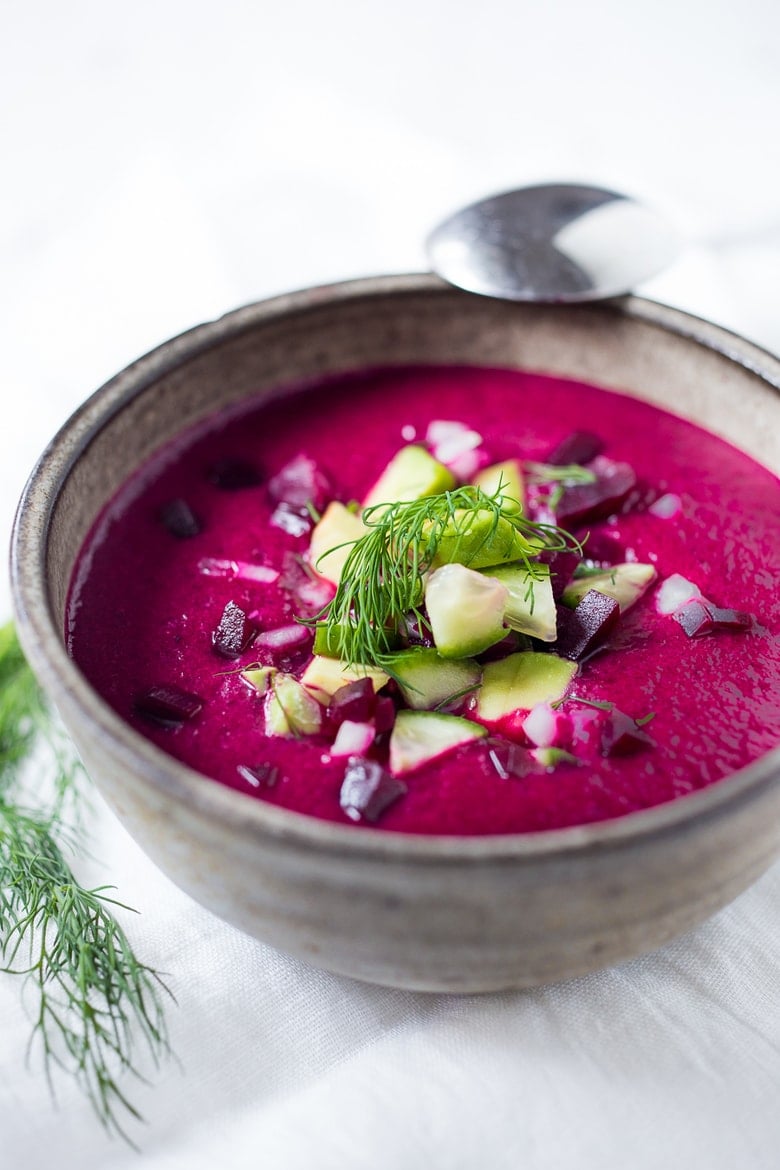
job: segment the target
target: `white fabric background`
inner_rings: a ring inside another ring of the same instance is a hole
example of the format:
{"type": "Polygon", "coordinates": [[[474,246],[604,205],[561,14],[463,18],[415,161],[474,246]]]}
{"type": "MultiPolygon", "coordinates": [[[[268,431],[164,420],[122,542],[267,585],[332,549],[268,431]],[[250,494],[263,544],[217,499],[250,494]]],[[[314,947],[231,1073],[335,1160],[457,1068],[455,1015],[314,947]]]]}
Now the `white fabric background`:
{"type": "MultiPolygon", "coordinates": [[[[579,178],[640,193],[668,210],[691,241],[684,259],[641,291],[724,323],[770,348],[780,348],[780,167],[778,151],[780,7],[772,0],[514,0],[397,0],[391,5],[332,0],[103,3],[97,0],[5,2],[0,40],[0,223],[2,418],[0,429],[0,528],[6,533],[26,474],[50,435],[84,396],[127,362],[173,333],[244,302],[303,285],[370,273],[424,268],[423,234],[443,213],[484,193],[547,178],[579,178]]],[[[775,1169],[780,1161],[780,868],[713,920],[654,956],[563,986],[526,993],[457,999],[375,989],[304,968],[223,925],[169,885],[99,804],[93,822],[96,863],[79,867],[85,881],[115,881],[123,898],[142,912],[127,924],[139,954],[167,974],[178,1001],[169,1018],[179,1063],[151,1073],[151,1085],[128,1088],[149,1121],[136,1135],[150,1170],[441,1167],[775,1169]]],[[[121,1170],[140,1164],[136,1155],[105,1137],[70,1084],[61,1082],[55,1111],[39,1072],[23,1066],[28,1028],[15,981],[0,977],[0,1167],[121,1170]]],[[[0,618],[11,612],[7,584],[1,582],[0,618]]]]}

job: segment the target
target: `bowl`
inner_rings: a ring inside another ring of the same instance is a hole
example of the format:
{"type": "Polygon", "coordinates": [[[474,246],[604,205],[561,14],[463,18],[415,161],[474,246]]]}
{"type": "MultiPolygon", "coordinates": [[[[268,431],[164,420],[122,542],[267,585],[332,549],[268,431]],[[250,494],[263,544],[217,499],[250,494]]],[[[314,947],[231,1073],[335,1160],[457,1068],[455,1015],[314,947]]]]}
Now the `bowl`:
{"type": "Polygon", "coordinates": [[[20,637],[34,671],[56,705],[96,784],[142,848],[171,879],[206,907],[245,931],[308,963],[376,983],[419,990],[478,992],[564,980],[656,948],[726,905],[768,867],[780,847],[780,750],[693,795],[618,820],[534,834],[470,838],[413,836],[327,823],[265,804],[206,779],[172,759],[133,731],[95,693],[68,656],[62,639],[67,587],[80,546],[102,505],[150,453],[186,427],[250,395],[279,396],[284,388],[326,374],[394,364],[451,363],[525,368],[596,383],[652,401],[723,436],[774,471],[780,470],[780,362],[746,341],[684,313],[633,297],[591,306],[513,305],[460,292],[427,275],[368,279],[295,293],[238,310],[169,341],[119,374],[81,406],[42,455],[20,502],[12,542],[12,588],[20,637]]]}

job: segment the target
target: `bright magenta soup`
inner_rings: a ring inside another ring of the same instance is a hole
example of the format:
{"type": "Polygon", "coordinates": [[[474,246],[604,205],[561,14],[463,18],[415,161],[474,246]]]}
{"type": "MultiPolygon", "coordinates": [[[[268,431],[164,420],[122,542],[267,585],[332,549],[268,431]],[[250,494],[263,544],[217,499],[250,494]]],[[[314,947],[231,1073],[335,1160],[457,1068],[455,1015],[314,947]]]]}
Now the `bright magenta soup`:
{"type": "MultiPolygon", "coordinates": [[[[276,506],[267,482],[299,454],[309,456],[330,480],[334,499],[361,500],[391,457],[410,437],[422,438],[431,419],[457,420],[479,431],[489,460],[545,460],[559,442],[578,429],[597,433],[609,458],[630,464],[639,479],[629,509],[589,524],[585,554],[606,563],[638,561],[655,565],[659,582],[621,618],[602,651],[581,661],[573,689],[582,700],[612,703],[636,719],[654,714],[645,728],[653,743],[626,756],[591,751],[584,760],[506,777],[490,757],[494,739],[472,742],[404,776],[407,792],[384,810],[375,825],[382,829],[433,834],[483,834],[534,831],[608,819],[674,799],[720,779],[772,749],[780,738],[780,597],[778,567],[779,484],[772,474],[729,445],[685,421],[626,395],[540,375],[475,367],[389,369],[328,382],[209,425],[160,453],[121,489],[97,522],[82,551],[72,584],[66,622],[71,655],[101,696],[129,723],[167,752],[216,781],[299,813],[349,823],[339,801],[346,760],[328,755],[328,740],[318,736],[268,737],[264,731],[263,700],[241,677],[240,669],[258,661],[280,665],[279,653],[250,645],[233,661],[216,653],[212,636],[229,601],[250,615],[258,631],[292,624],[308,579],[300,563],[310,539],[270,523],[276,506]],[[715,605],[753,614],[751,628],[690,638],[678,622],[656,610],[657,587],[673,573],[693,581],[715,605]],[[193,717],[165,727],[138,712],[138,696],[154,686],[175,686],[198,696],[202,706],[193,717]],[[265,566],[281,573],[275,582],[204,573],[210,558],[265,566]],[[160,519],[172,501],[185,501],[199,531],[179,538],[160,519]],[[658,514],[647,506],[668,493],[680,499],[676,515],[658,514]]],[[[280,664],[299,677],[310,658],[309,647],[292,648],[280,664]]],[[[370,753],[386,762],[382,736],[370,753]]]]}

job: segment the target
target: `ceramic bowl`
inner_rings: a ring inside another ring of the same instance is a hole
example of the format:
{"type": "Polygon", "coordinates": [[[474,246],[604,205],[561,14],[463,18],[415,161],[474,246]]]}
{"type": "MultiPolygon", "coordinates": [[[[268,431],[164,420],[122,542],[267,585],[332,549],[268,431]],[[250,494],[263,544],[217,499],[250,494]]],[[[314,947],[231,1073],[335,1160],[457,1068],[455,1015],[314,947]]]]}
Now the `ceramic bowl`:
{"type": "Polygon", "coordinates": [[[176,883],[211,910],[259,939],[312,964],[377,983],[416,989],[474,992],[558,981],[649,951],[696,924],[739,894],[770,864],[780,848],[780,752],[775,751],[724,781],[668,804],[605,823],[532,834],[478,838],[425,838],[326,823],[265,804],[212,782],[173,760],[133,731],[95,693],[66,654],[62,632],[67,587],[77,553],[99,509],[144,459],[183,428],[251,394],[278,396],[281,388],[329,373],[402,363],[456,363],[526,368],[593,382],[653,401],[725,437],[777,472],[780,468],[780,362],[743,340],[680,312],[632,297],[589,307],[511,305],[458,292],[426,275],[365,280],[302,292],[241,309],[162,345],[107,383],[73,416],[42,456],[21,501],[13,539],[12,570],[19,634],[35,671],[57,706],[95,782],[143,849],[176,883]]]}

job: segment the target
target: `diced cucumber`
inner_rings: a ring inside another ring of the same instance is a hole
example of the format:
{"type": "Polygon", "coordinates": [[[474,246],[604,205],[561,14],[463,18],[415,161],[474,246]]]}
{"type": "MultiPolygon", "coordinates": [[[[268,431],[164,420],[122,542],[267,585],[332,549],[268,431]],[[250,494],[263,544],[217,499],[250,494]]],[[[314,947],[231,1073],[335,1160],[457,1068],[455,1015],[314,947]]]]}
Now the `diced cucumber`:
{"type": "Polygon", "coordinates": [[[563,697],[577,670],[577,664],[550,653],[524,651],[487,664],[483,670],[483,681],[477,693],[477,717],[486,724],[495,723],[518,710],[529,711],[539,703],[556,701],[563,697]]]}
{"type": "Polygon", "coordinates": [[[431,559],[433,568],[449,563],[456,562],[475,569],[518,560],[524,555],[536,556],[543,546],[542,540],[524,538],[504,516],[497,519],[492,511],[457,509],[439,537],[435,556],[431,559]]]}
{"type": "Polygon", "coordinates": [[[397,452],[363,501],[363,510],[384,503],[406,502],[441,493],[454,488],[456,481],[449,469],[433,457],[424,447],[417,445],[408,445],[397,452]]]}
{"type": "Polygon", "coordinates": [[[437,651],[444,658],[464,658],[478,654],[502,639],[506,633],[503,617],[509,595],[506,587],[494,578],[483,575],[458,563],[449,563],[435,570],[426,580],[425,599],[430,626],[437,651]]]}
{"type": "MultiPolygon", "coordinates": [[[[318,623],[315,628],[315,634],[312,653],[332,658],[339,658],[341,653],[351,651],[354,632],[351,627],[338,624],[333,626],[328,626],[324,623],[318,623]]],[[[395,631],[386,630],[382,638],[383,648],[387,651],[393,650],[399,645],[400,639],[395,631]]]]}
{"type": "Polygon", "coordinates": [[[263,694],[267,693],[273,679],[277,673],[277,668],[270,666],[256,666],[247,669],[242,672],[242,678],[252,685],[259,694],[263,694]]]}
{"type": "Polygon", "coordinates": [[[356,541],[364,535],[366,530],[360,518],[338,501],[332,501],[312,531],[309,553],[309,559],[312,567],[318,575],[338,586],[344,565],[356,541]]]}
{"type": "Polygon", "coordinates": [[[562,596],[563,603],[574,609],[589,590],[593,589],[618,601],[621,614],[630,608],[647,590],[657,578],[657,571],[653,565],[640,563],[621,563],[599,572],[576,576],[565,589],[562,596]]]}
{"type": "Polygon", "coordinates": [[[390,771],[395,775],[411,771],[455,748],[487,735],[486,729],[468,720],[455,716],[429,711],[402,710],[398,713],[390,739],[390,771]]]}
{"type": "Polygon", "coordinates": [[[500,489],[507,502],[502,506],[508,511],[522,510],[525,502],[524,479],[521,461],[514,459],[510,459],[487,467],[474,476],[473,483],[481,489],[487,496],[492,496],[500,489]],[[516,501],[517,507],[511,502],[516,501]]]}
{"type": "Polygon", "coordinates": [[[277,672],[266,695],[265,725],[266,733],[271,736],[310,735],[316,734],[320,731],[322,722],[322,712],[319,704],[293,676],[277,672]]]}
{"type": "Polygon", "coordinates": [[[481,669],[477,663],[469,659],[446,660],[441,657],[435,648],[420,647],[398,652],[383,659],[388,671],[397,682],[405,700],[412,709],[429,710],[477,686],[481,676],[481,669]]]}
{"type": "Polygon", "coordinates": [[[336,691],[347,683],[366,677],[371,679],[375,692],[387,683],[389,676],[385,671],[377,667],[360,664],[349,665],[345,662],[335,658],[319,655],[315,655],[302,675],[301,682],[308,692],[321,704],[326,706],[336,691]]]}
{"type": "Polygon", "coordinates": [[[498,565],[480,570],[484,575],[498,580],[508,591],[508,599],[504,614],[504,621],[512,629],[546,642],[555,642],[557,631],[557,619],[549,566],[535,562],[532,573],[521,563],[498,565]]]}

